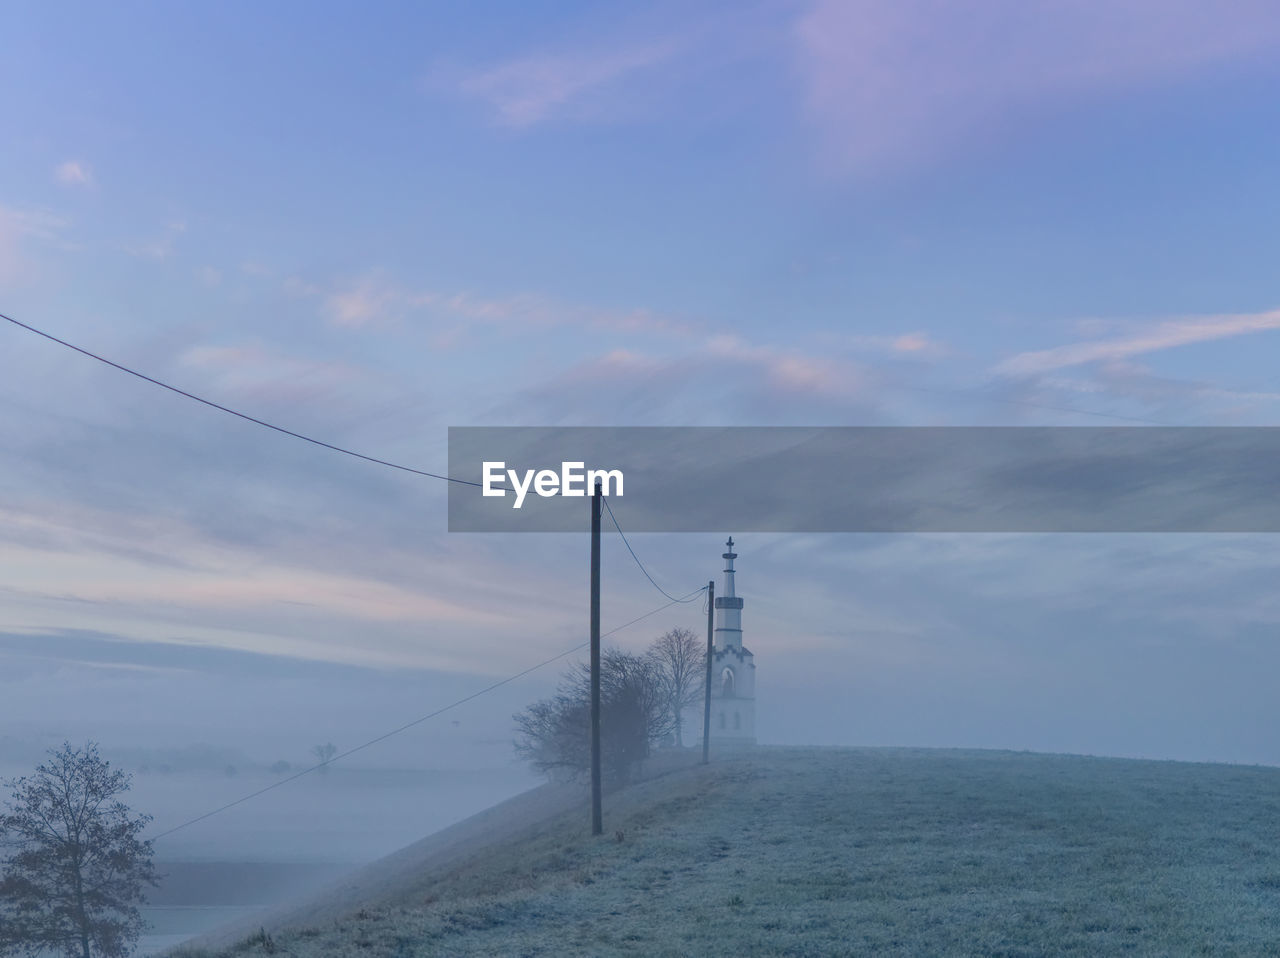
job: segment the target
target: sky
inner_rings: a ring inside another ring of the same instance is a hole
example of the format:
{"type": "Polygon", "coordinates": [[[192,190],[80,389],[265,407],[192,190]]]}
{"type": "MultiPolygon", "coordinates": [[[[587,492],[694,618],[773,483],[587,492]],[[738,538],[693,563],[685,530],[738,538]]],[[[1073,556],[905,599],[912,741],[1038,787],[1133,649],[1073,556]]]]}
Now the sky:
{"type": "MultiPolygon", "coordinates": [[[[221,404],[370,456],[443,472],[449,425],[1273,425],[1280,412],[1276,221],[1280,215],[1280,13],[1266,0],[983,0],[801,0],[772,3],[7,4],[0,60],[0,312],[221,404]]],[[[326,738],[346,747],[572,648],[586,638],[586,536],[448,534],[443,483],[341,456],[191,403],[5,323],[0,330],[0,734],[11,764],[64,737],[132,750],[212,743],[266,763],[326,738]]],[[[1279,707],[1267,679],[1280,663],[1275,538],[1263,535],[775,535],[737,537],[745,642],[757,656],[758,731],[763,742],[970,746],[1280,764],[1279,707]]],[[[494,763],[509,762],[510,713],[553,687],[560,662],[467,705],[436,739],[416,732],[361,755],[366,763],[448,763],[488,742],[494,763]]],[[[718,574],[724,535],[636,535],[633,545],[660,586],[682,595],[718,574]]],[[[605,542],[603,620],[609,630],[663,604],[615,536],[605,542]]],[[[697,603],[663,610],[609,640],[638,649],[670,626],[703,627],[697,603]]]]}

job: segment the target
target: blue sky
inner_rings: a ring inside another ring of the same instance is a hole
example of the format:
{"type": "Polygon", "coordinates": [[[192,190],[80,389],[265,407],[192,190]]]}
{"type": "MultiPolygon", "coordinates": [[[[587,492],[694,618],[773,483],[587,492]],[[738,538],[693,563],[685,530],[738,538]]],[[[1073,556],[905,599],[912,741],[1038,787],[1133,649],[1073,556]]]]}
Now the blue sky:
{"type": "MultiPolygon", "coordinates": [[[[429,470],[443,469],[447,425],[964,424],[1274,424],[1280,406],[1274,359],[1280,320],[1274,224],[1280,220],[1280,13],[1253,0],[1078,3],[854,0],[747,4],[9,5],[0,70],[0,311],[207,397],[332,442],[429,470]]],[[[46,738],[109,729],[114,706],[184,681],[169,647],[207,646],[282,658],[307,668],[349,667],[353,688],[376,688],[378,669],[418,669],[452,677],[460,693],[576,644],[585,624],[583,543],[570,536],[448,536],[439,485],[335,456],[186,403],[13,328],[0,329],[0,629],[19,668],[0,670],[0,721],[46,738]]],[[[1252,729],[1277,717],[1256,677],[1276,665],[1273,541],[1265,537],[757,537],[739,540],[747,638],[760,663],[761,731],[772,740],[983,745],[1280,762],[1277,746],[1252,729]]],[[[642,536],[635,544],[663,585],[683,593],[716,574],[721,537],[642,536]]],[[[606,550],[606,628],[660,604],[615,540],[606,550]]],[[[209,697],[184,737],[249,735],[209,697]]],[[[638,643],[690,616],[673,611],[618,639],[638,643]]]]}

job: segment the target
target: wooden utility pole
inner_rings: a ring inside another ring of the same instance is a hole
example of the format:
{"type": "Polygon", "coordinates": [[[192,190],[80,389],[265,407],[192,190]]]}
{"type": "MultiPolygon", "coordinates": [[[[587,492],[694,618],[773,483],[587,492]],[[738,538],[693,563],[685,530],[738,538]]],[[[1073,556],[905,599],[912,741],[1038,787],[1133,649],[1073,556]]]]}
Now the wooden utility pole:
{"type": "Polygon", "coordinates": [[[703,735],[703,751],[702,764],[709,764],[709,744],[711,705],[713,638],[714,606],[714,579],[708,584],[707,597],[708,611],[705,689],[703,735]]]}
{"type": "Polygon", "coordinates": [[[591,697],[590,710],[592,814],[592,836],[603,834],[602,809],[602,773],[600,727],[600,576],[602,487],[601,480],[597,479],[592,499],[590,592],[590,687],[591,697]]]}

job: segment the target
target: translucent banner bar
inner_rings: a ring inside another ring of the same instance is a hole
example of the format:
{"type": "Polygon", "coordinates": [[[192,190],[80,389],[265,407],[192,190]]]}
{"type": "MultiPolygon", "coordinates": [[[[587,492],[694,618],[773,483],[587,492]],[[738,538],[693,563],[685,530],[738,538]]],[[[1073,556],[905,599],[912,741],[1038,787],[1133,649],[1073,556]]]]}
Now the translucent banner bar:
{"type": "Polygon", "coordinates": [[[583,532],[589,525],[588,495],[598,477],[627,532],[1280,532],[1280,427],[648,427],[600,428],[457,427],[449,429],[449,475],[478,485],[450,484],[448,530],[456,532],[583,532]]]}

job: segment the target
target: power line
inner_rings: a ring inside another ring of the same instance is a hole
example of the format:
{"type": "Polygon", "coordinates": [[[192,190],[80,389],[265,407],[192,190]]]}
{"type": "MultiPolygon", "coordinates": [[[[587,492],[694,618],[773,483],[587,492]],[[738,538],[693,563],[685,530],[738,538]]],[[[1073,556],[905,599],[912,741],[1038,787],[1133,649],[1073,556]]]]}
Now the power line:
{"type": "Polygon", "coordinates": [[[111,367],[189,399],[231,415],[274,431],[334,451],[363,460],[421,476],[472,486],[480,486],[480,483],[425,471],[370,456],[305,435],[235,410],[172,385],[106,358],[4,314],[0,313],[0,317],[14,325],[111,367]]]}
{"type": "MultiPolygon", "coordinates": [[[[477,486],[481,483],[431,473],[368,456],[283,428],[213,402],[119,364],[4,314],[0,314],[0,318],[15,325],[112,367],[203,404],[281,433],[339,452],[382,465],[416,474],[447,481],[477,486]]],[[[974,389],[929,387],[900,383],[889,383],[890,387],[905,391],[944,396],[964,396],[976,401],[1025,407],[1164,427],[1172,424],[1152,419],[1007,397],[994,396],[974,389]]]]}
{"type": "MultiPolygon", "coordinates": [[[[113,361],[0,312],[0,317],[14,325],[111,367],[191,400],[279,433],[337,452],[379,465],[421,476],[478,487],[483,484],[474,481],[461,479],[417,469],[367,455],[317,439],[238,411],[165,382],[113,361]]],[[[897,383],[892,386],[901,390],[945,396],[964,395],[976,400],[1081,415],[1152,425],[1170,425],[1156,420],[1005,397],[990,396],[975,390],[933,388],[897,383]]]]}
{"type": "Polygon", "coordinates": [[[649,573],[632,548],[612,511],[607,498],[602,497],[603,501],[611,519],[629,553],[649,582],[663,595],[674,602],[682,602],[691,601],[691,598],[677,599],[660,587],[649,573]]]}
{"type": "MultiPolygon", "coordinates": [[[[359,453],[288,429],[238,411],[182,389],[111,360],[0,312],[0,318],[18,327],[115,369],[209,407],[282,434],[337,452],[376,464],[422,476],[479,487],[480,483],[425,471],[359,453]]],[[[585,642],[515,674],[343,752],[328,761],[311,766],[153,836],[151,840],[157,840],[242,804],[335,762],[370,747],[527,675],[575,652],[586,646],[585,642]]],[[[607,632],[603,636],[612,635],[675,604],[690,601],[706,589],[699,589],[681,598],[674,597],[658,586],[636,556],[610,509],[610,515],[630,553],[648,579],[669,602],[607,632]]]]}
{"type": "MultiPolygon", "coordinates": [[[[427,714],[336,755],[327,762],[322,762],[304,769],[239,798],[193,818],[151,837],[150,841],[156,841],[244,803],[349,756],[361,751],[497,689],[574,653],[584,648],[588,643],[584,642],[427,714]]],[[[602,637],[612,635],[668,608],[676,603],[686,601],[706,589],[704,587],[681,599],[675,599],[603,634],[602,637]]]]}

